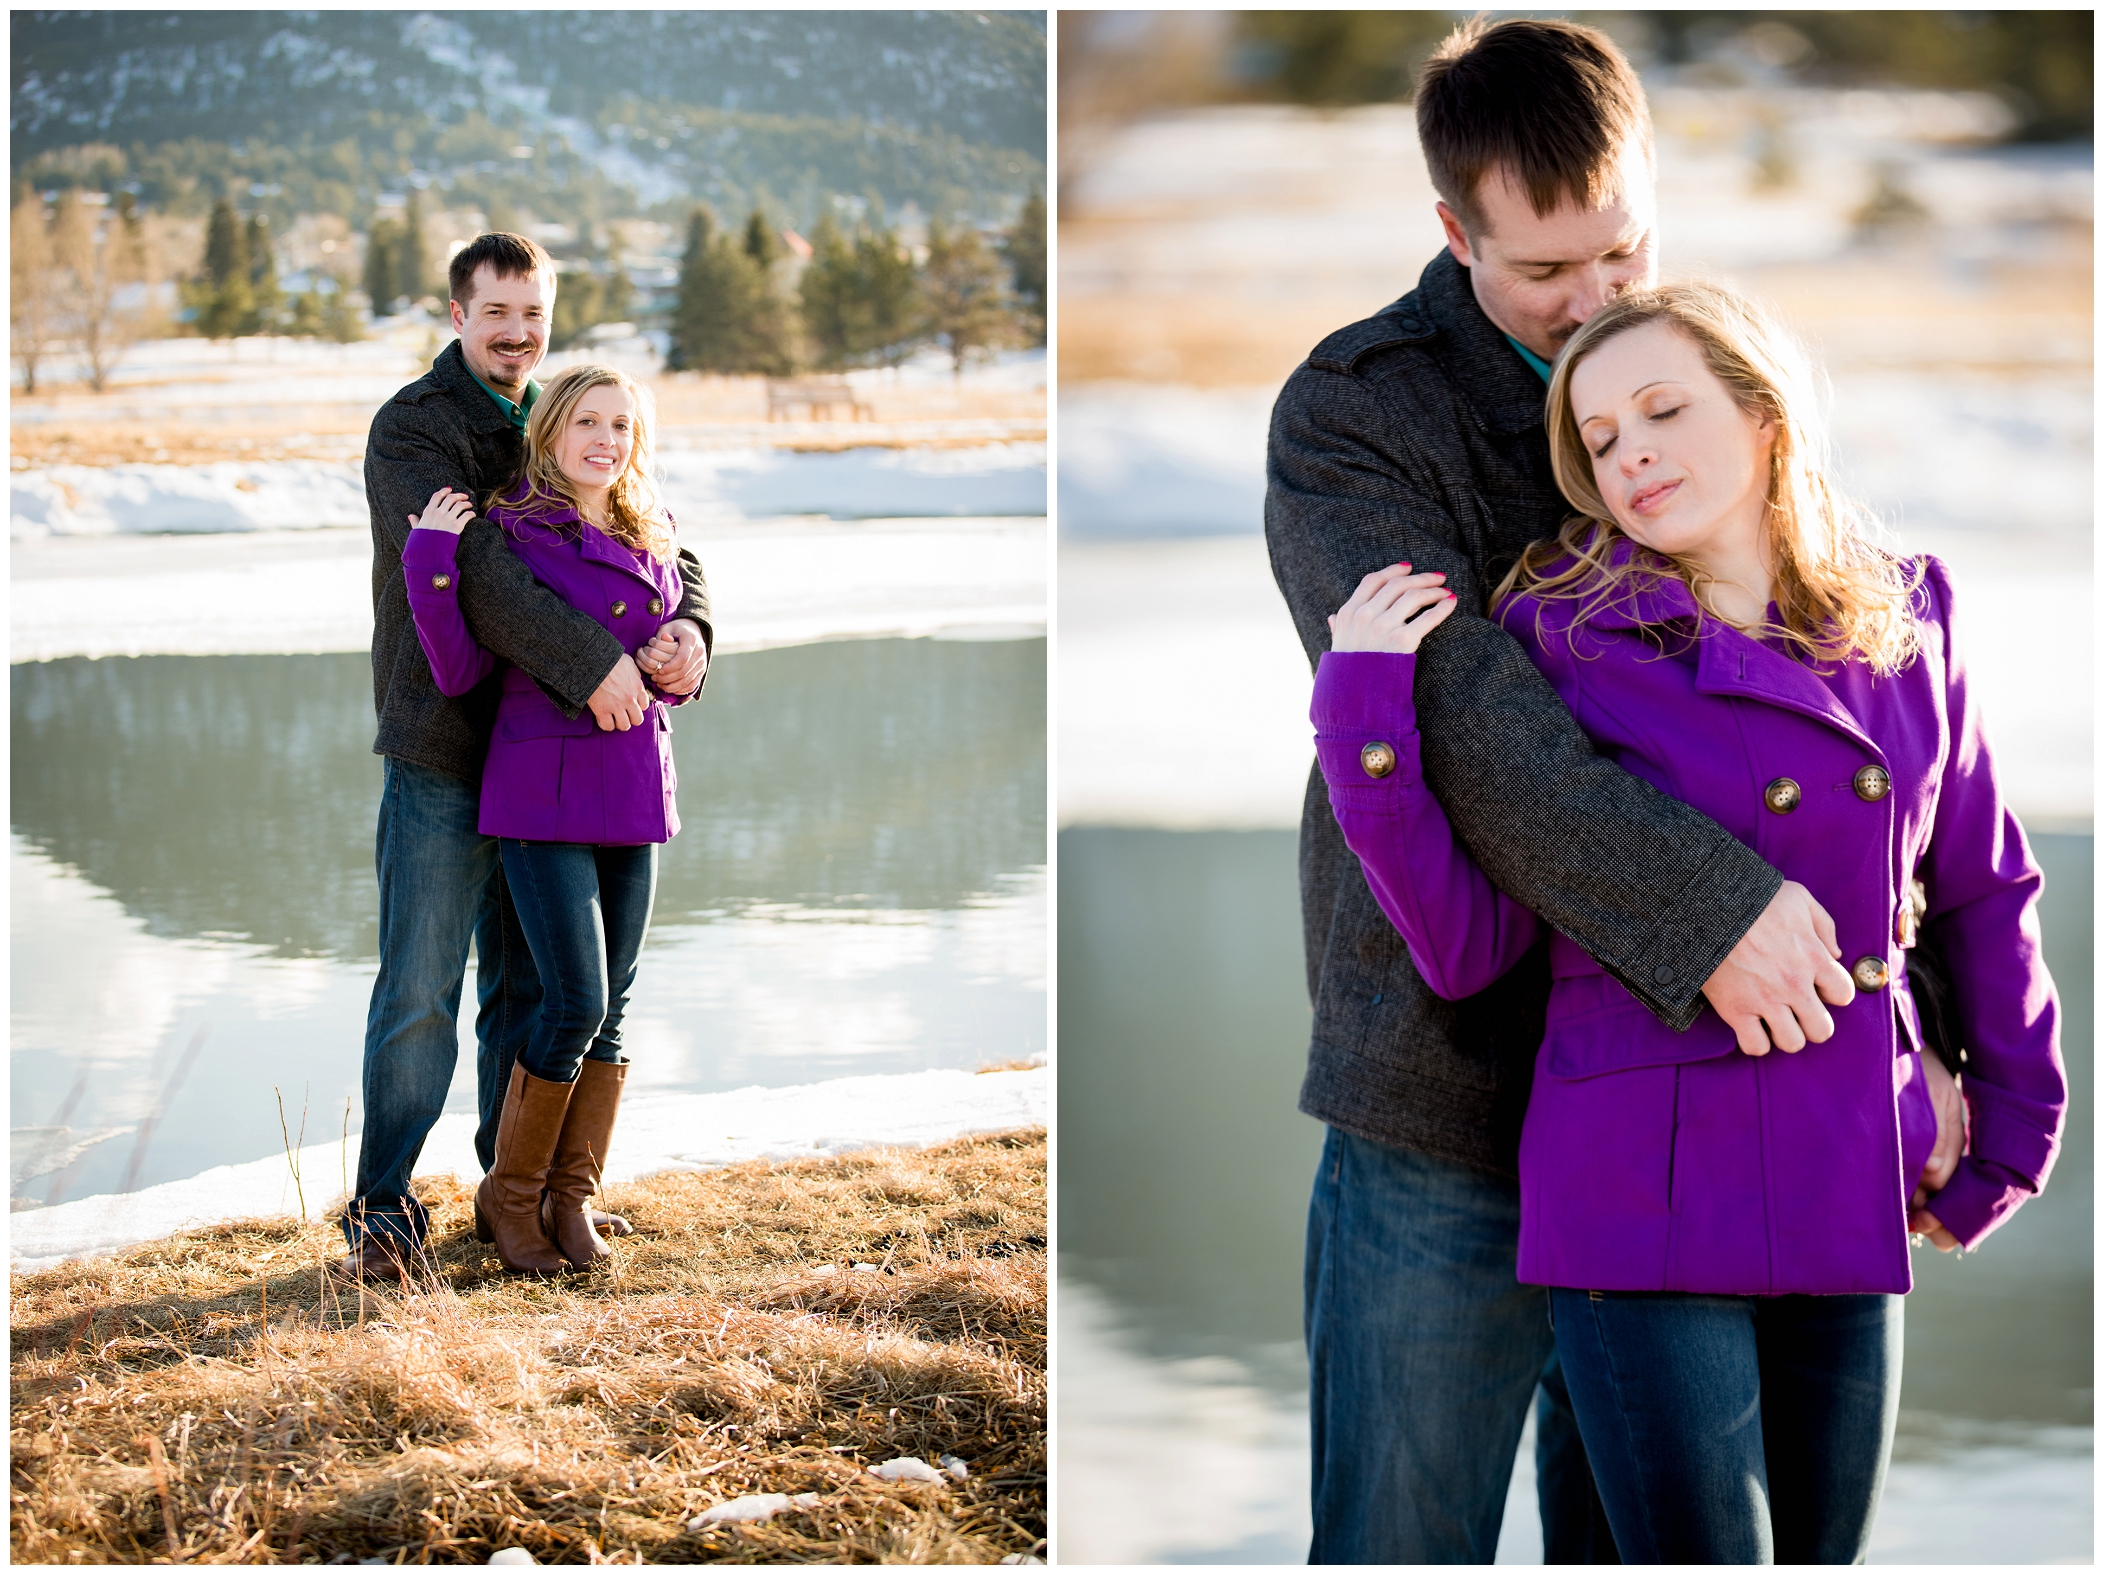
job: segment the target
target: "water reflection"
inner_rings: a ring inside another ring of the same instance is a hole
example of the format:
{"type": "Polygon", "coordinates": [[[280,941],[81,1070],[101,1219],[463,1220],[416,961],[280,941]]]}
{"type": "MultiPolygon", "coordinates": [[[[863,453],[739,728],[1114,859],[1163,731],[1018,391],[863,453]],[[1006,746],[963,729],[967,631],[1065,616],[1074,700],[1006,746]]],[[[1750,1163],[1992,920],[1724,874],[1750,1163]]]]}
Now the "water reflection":
{"type": "MultiPolygon", "coordinates": [[[[337,1135],[357,1084],[366,1001],[375,967],[371,826],[379,786],[364,658],[310,656],[70,661],[14,668],[10,1191],[18,1206],[147,1185],[274,1153],[281,1143],[273,1084],[284,1088],[294,1129],[306,1104],[309,1143],[337,1135]]],[[[1045,1049],[1044,651],[1042,640],[975,644],[916,641],[847,642],[726,657],[676,736],[687,828],[666,852],[657,911],[628,1025],[637,1089],[696,1091],[1006,1061],[1045,1049]]],[[[472,1037],[467,1036],[448,1107],[472,1108],[472,1037]]]]}
{"type": "MultiPolygon", "coordinates": [[[[29,843],[113,894],[157,936],[253,939],[279,955],[371,960],[377,955],[372,839],[379,784],[368,659],[354,654],[72,659],[12,668],[12,827],[29,843]]],[[[859,908],[946,909],[998,888],[1003,877],[1044,863],[1044,642],[840,641],[722,658],[697,709],[678,718],[674,737],[687,830],[665,852],[658,903],[659,921],[698,920],[771,902],[859,908]]]]}
{"type": "MultiPolygon", "coordinates": [[[[1152,1385],[1114,1384],[1129,1407],[1159,1390],[1149,1426],[1194,1451],[1217,1450],[1232,1432],[1204,1420],[1244,1387],[1272,1397],[1244,1419],[1269,1456],[1293,1449],[1290,1419],[1305,1381],[1298,1353],[1300,1237],[1321,1128],[1295,1111],[1308,1028],[1293,832],[1176,832],[1085,828],[1060,833],[1060,1212],[1063,1280],[1084,1288],[1070,1355],[1104,1365],[1152,1362],[1152,1385]]],[[[1960,1263],[1919,1252],[1908,1316],[1900,1464],[1921,1472],[1984,1449],[1964,1428],[2018,1423],[1996,1446],[2060,1462],[2090,1423],[2092,1370],[2091,838],[2042,834],[2032,840],[2049,878],[2043,918],[2049,959],[2061,991],[2072,1099],[2067,1141],[2050,1187],[1974,1257],[1960,1263]]],[[[1247,1498],[1218,1506],[1235,1536],[1164,1546],[1161,1525],[1078,1540],[1063,1556],[1124,1546],[1126,1559],[1272,1557],[1298,1534],[1291,1519],[1268,1530],[1247,1526],[1247,1498]]],[[[1106,1435],[1095,1419],[1066,1411],[1105,1387],[1075,1373],[1063,1387],[1062,1438],[1084,1453],[1106,1435]]],[[[2005,1557],[2026,1557],[2026,1534],[1993,1517],[1974,1529],[2007,1537],[2005,1557]]],[[[2033,1532],[2077,1514],[2087,1527],[2087,1496],[2027,1522],[2033,1532]]],[[[1063,1447],[1063,1482],[1086,1485],[1092,1465],[1063,1447]]],[[[1083,1490],[1061,1513],[1070,1536],[1093,1496],[1083,1490]]],[[[1934,1478],[1936,1494],[1960,1489],[1969,1463],[1934,1478]]]]}

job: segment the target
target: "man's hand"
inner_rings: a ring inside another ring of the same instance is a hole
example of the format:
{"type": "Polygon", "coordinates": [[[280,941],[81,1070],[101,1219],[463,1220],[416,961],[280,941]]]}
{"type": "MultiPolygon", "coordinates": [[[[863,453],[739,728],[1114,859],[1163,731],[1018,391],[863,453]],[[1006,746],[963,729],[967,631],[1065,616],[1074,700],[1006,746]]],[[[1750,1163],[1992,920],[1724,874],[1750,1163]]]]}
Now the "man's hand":
{"type": "Polygon", "coordinates": [[[699,624],[689,617],[671,621],[662,627],[656,636],[637,653],[637,664],[663,692],[690,695],[700,687],[708,665],[708,649],[699,624]]]}
{"type": "Polygon", "coordinates": [[[1949,1252],[1959,1246],[1955,1238],[1925,1206],[1930,1196],[1949,1183],[1963,1150],[1966,1130],[1966,1110],[1960,1085],[1933,1051],[1924,1051],[1921,1057],[1931,1102],[1937,1117],[1937,1140],[1910,1202],[1909,1232],[1927,1236],[1940,1251],[1949,1252]]]}
{"type": "Polygon", "coordinates": [[[587,703],[601,730],[628,730],[643,723],[649,699],[635,661],[624,653],[591,696],[587,703]]]}
{"type": "Polygon", "coordinates": [[[1838,963],[1840,952],[1832,919],[1803,886],[1786,880],[1764,911],[1702,988],[1721,1018],[1734,1029],[1742,1052],[1761,1056],[1773,1048],[1795,1053],[1808,1042],[1825,1042],[1835,1029],[1824,1003],[1843,1007],[1855,998],[1854,980],[1838,963]]]}

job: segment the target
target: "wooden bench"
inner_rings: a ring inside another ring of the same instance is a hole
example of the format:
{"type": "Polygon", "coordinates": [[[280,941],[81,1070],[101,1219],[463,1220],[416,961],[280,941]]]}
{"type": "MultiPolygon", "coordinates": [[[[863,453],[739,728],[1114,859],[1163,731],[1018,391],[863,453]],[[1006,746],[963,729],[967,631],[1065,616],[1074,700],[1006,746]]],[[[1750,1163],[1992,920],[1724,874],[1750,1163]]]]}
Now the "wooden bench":
{"type": "Polygon", "coordinates": [[[845,419],[858,421],[874,419],[872,408],[860,400],[844,378],[820,378],[816,379],[768,379],[768,420],[772,422],[790,412],[802,410],[802,419],[810,421],[828,421],[839,419],[832,413],[844,407],[849,413],[845,419]]]}

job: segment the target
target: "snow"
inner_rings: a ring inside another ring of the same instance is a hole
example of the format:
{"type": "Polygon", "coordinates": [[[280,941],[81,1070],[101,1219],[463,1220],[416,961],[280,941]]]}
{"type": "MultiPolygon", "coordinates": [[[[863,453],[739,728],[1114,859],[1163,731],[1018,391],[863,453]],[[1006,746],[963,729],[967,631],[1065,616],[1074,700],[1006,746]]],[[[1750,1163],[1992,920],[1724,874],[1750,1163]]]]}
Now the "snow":
{"type": "MultiPolygon", "coordinates": [[[[1171,829],[1297,827],[1313,752],[1307,713],[1311,674],[1274,582],[1261,536],[1241,534],[1178,540],[1063,540],[1060,549],[1059,815],[1062,824],[1150,826],[1171,829]],[[1173,681],[1175,706],[1165,715],[1162,696],[1173,681]]],[[[2063,531],[1999,533],[1924,525],[1898,534],[1906,550],[1934,552],[1950,564],[1969,638],[1972,678],[2010,804],[2032,829],[2088,828],[2092,812],[2093,683],[2090,551],[2063,531]]]]}
{"type": "MultiPolygon", "coordinates": [[[[187,537],[120,535],[16,540],[11,553],[11,661],[149,654],[279,654],[368,650],[372,632],[369,532],[357,530],[256,531],[187,537]]],[[[1046,526],[1037,518],[880,519],[849,525],[792,521],[738,524],[686,533],[709,579],[720,652],[731,652],[841,638],[1042,635],[1047,619],[1046,526]]]]}
{"type": "MultiPolygon", "coordinates": [[[[829,453],[756,447],[669,450],[660,455],[660,480],[668,506],[683,523],[738,521],[789,516],[815,516],[840,520],[901,517],[1040,516],[1046,513],[1046,444],[1026,441],[981,443],[953,448],[863,447],[829,453]]],[[[179,535],[369,527],[360,461],[260,460],[187,465],[56,466],[17,472],[11,477],[10,528],[13,539],[141,534],[179,535]]]]}
{"type": "MultiPolygon", "coordinates": [[[[1050,1101],[1050,1068],[977,1074],[951,1071],[840,1079],[788,1088],[749,1088],[726,1093],[638,1095],[623,1101],[619,1138],[604,1178],[609,1186],[668,1171],[699,1172],[752,1160],[786,1161],[843,1154],[880,1146],[921,1148],[969,1135],[1047,1124],[1050,1101]]],[[[224,1220],[296,1213],[300,1202],[289,1160],[280,1155],[125,1194],[97,1196],[10,1215],[10,1260],[18,1271],[44,1268],[78,1257],[103,1254],[224,1220]]],[[[480,1176],[473,1148],[474,1115],[442,1116],[424,1147],[420,1175],[480,1176]]],[[[310,1145],[299,1151],[299,1172],[308,1184],[306,1203],[311,1215],[341,1200],[316,1182],[343,1174],[344,1143],[310,1145]]]]}

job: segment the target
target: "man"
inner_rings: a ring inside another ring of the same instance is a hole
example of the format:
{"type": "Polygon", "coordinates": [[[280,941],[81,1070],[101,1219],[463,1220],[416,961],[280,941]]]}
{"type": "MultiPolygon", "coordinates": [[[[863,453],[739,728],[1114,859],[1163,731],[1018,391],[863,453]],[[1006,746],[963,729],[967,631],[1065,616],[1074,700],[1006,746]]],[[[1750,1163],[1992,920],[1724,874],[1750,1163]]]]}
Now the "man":
{"type": "MultiPolygon", "coordinates": [[[[1419,650],[1415,691],[1426,777],[1479,864],[1501,886],[1578,941],[1664,1021],[1684,1030],[1708,1002],[1754,1052],[1825,1040],[1854,986],[1835,960],[1831,923],[1811,898],[1716,824],[1597,756],[1574,719],[1511,638],[1484,618],[1486,597],[1526,542],[1552,534],[1568,508],[1554,486],[1542,411],[1549,364],[1566,338],[1616,292],[1654,280],[1653,173],[1649,113],[1634,73],[1604,34],[1561,21],[1475,21],[1459,29],[1426,64],[1415,106],[1448,246],[1407,297],[1324,340],[1287,382],[1273,414],[1265,527],[1275,574],[1312,663],[1327,646],[1326,622],[1368,572],[1399,562],[1445,573],[1459,609],[1419,650]]],[[[1330,1126],[1311,1207],[1305,1290],[1313,1417],[1313,1562],[1490,1562],[1525,1408],[1540,1383],[1540,1493],[1550,1561],[1613,1560],[1556,1368],[1543,1289],[1517,1284],[1517,1136],[1544,1022],[1546,946],[1481,995],[1450,1004],[1427,990],[1341,838],[1318,770],[1311,774],[1300,837],[1303,913],[1314,1024],[1301,1108],[1330,1126]]]]}
{"type": "MultiPolygon", "coordinates": [[[[470,937],[477,951],[479,1158],[487,1170],[512,1061],[539,1007],[539,984],[504,888],[496,841],[477,832],[479,782],[501,675],[457,699],[438,692],[409,611],[401,557],[411,520],[443,486],[480,498],[517,473],[528,413],[540,389],[530,376],[545,354],[556,286],[553,260],[525,236],[494,232],[479,237],[451,259],[448,294],[456,338],[422,376],[381,408],[370,430],[364,470],[373,534],[375,752],[385,757],[376,849],[380,891],[380,967],[369,1006],[363,1077],[364,1122],[356,1188],[342,1223],[351,1248],[343,1273],[397,1279],[425,1236],[429,1216],[408,1185],[423,1143],[443,1107],[457,1057],[456,1021],[470,937]]],[[[531,675],[573,718],[588,707],[603,730],[641,725],[646,701],[643,671],[668,690],[691,694],[704,678],[712,636],[705,583],[691,553],[678,555],[686,596],[656,640],[632,658],[600,624],[537,583],[487,520],[469,523],[458,544],[458,599],[473,635],[485,648],[531,675]]],[[[626,1223],[601,1215],[598,1226],[625,1235],[626,1223]]]]}

